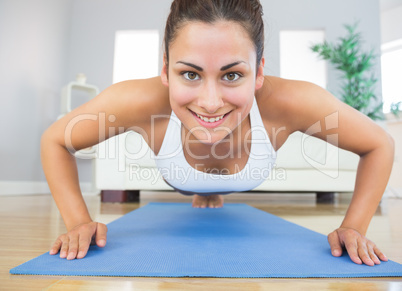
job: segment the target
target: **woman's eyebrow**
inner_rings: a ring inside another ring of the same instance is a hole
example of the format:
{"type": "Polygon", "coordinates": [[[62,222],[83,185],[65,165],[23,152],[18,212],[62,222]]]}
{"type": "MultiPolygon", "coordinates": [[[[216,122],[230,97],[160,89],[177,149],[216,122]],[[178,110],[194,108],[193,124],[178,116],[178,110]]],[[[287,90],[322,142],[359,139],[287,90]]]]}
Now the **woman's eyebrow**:
{"type": "Polygon", "coordinates": [[[180,63],[194,68],[199,71],[203,71],[203,68],[200,67],[191,63],[184,62],[182,61],[178,61],[176,64],[180,63]]]}
{"type": "MultiPolygon", "coordinates": [[[[175,64],[179,63],[195,68],[197,70],[202,72],[203,70],[204,69],[194,64],[186,62],[180,61],[179,61],[175,64]]],[[[228,69],[241,63],[246,63],[243,61],[238,61],[224,66],[219,70],[224,71],[228,69]]]]}
{"type": "Polygon", "coordinates": [[[238,61],[224,66],[219,70],[224,71],[228,69],[241,63],[246,63],[243,61],[238,61]]]}

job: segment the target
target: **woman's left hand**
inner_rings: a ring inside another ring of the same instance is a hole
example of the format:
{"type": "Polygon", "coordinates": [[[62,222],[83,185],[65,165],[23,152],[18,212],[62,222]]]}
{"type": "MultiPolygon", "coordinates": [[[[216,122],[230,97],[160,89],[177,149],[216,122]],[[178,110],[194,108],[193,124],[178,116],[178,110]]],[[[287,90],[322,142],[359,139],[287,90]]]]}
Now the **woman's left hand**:
{"type": "Polygon", "coordinates": [[[338,257],[342,255],[342,248],[345,247],[352,261],[357,264],[361,264],[363,263],[370,266],[374,266],[376,264],[381,264],[380,260],[385,261],[389,260],[387,258],[373,242],[369,240],[363,235],[362,235],[357,231],[353,229],[349,228],[341,228],[343,227],[337,229],[328,235],[328,241],[331,248],[331,252],[333,256],[338,257]]]}

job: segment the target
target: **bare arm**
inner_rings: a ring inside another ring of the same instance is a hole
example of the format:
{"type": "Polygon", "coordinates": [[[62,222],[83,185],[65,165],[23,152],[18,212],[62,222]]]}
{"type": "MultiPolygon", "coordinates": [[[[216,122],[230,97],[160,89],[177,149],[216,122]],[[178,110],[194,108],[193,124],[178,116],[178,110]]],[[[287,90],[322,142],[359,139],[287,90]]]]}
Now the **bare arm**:
{"type": "MultiPolygon", "coordinates": [[[[113,85],[104,91],[92,100],[82,105],[51,125],[43,134],[41,140],[41,157],[43,169],[52,194],[65,223],[68,233],[80,226],[90,224],[92,221],[80,191],[76,162],[73,152],[92,146],[111,137],[122,129],[127,130],[133,127],[141,128],[149,122],[152,111],[155,107],[152,101],[155,96],[166,94],[159,77],[153,79],[129,81],[113,85]]],[[[106,227],[101,226],[105,235],[100,235],[99,240],[106,240],[106,227]]],[[[56,248],[60,248],[64,241],[58,240],[56,248]]],[[[97,231],[98,225],[92,225],[92,231],[97,231]]],[[[89,245],[90,240],[85,242],[89,245]]],[[[89,231],[87,226],[85,231],[89,231]]]]}
{"type": "Polygon", "coordinates": [[[344,219],[339,229],[332,233],[328,237],[334,256],[342,255],[342,246],[345,246],[352,260],[357,263],[364,263],[371,265],[379,262],[378,258],[386,260],[385,256],[372,242],[368,241],[365,237],[369,224],[377,208],[385,189],[391,172],[394,156],[394,142],[388,133],[366,116],[340,101],[325,90],[315,85],[305,82],[298,82],[294,87],[299,93],[293,92],[295,96],[291,110],[295,116],[292,121],[292,129],[304,132],[308,131],[309,127],[316,122],[320,120],[323,129],[330,128],[313,134],[325,141],[328,134],[338,134],[338,143],[333,143],[339,147],[354,152],[360,156],[353,197],[344,219]],[[335,113],[338,117],[338,125],[327,124],[335,121],[331,117],[335,113]]]}
{"type": "Polygon", "coordinates": [[[82,196],[79,186],[78,175],[75,157],[62,145],[56,141],[50,129],[42,135],[41,144],[41,156],[42,166],[51,192],[58,208],[62,216],[68,231],[77,225],[83,223],[87,223],[92,221],[82,196]]]}

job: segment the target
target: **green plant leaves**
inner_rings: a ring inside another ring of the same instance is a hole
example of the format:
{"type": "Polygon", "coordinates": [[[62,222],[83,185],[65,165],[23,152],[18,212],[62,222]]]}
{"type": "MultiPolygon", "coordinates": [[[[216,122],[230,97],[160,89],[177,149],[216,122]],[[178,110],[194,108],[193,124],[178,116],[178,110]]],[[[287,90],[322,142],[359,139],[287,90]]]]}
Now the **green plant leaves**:
{"type": "Polygon", "coordinates": [[[373,74],[369,75],[370,71],[373,67],[375,59],[374,51],[366,52],[362,52],[362,40],[361,33],[356,32],[358,22],[353,25],[344,24],[347,31],[347,35],[338,39],[338,43],[334,44],[325,41],[320,44],[316,44],[311,47],[312,51],[317,53],[322,59],[327,60],[338,70],[342,72],[342,84],[341,93],[342,101],[365,114],[374,120],[380,120],[384,119],[382,108],[383,103],[378,104],[377,96],[375,94],[375,85],[377,81],[373,74]]]}

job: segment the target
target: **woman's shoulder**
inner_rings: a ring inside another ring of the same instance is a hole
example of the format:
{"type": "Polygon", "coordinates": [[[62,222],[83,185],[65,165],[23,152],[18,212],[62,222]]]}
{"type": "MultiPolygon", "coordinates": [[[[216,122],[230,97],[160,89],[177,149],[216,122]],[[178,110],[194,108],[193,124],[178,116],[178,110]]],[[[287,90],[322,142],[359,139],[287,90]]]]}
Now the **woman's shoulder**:
{"type": "Polygon", "coordinates": [[[269,133],[276,130],[281,129],[281,134],[275,138],[282,140],[279,144],[278,149],[292,132],[303,130],[305,124],[313,124],[317,119],[321,118],[321,113],[325,114],[332,110],[334,107],[327,109],[328,105],[333,104],[333,99],[329,98],[329,93],[322,88],[310,82],[296,80],[292,80],[271,76],[265,76],[263,87],[256,92],[256,98],[263,121],[269,133]]]}
{"type": "Polygon", "coordinates": [[[114,84],[105,90],[106,94],[109,96],[109,100],[120,107],[120,112],[127,117],[131,115],[136,122],[147,123],[152,120],[152,116],[166,114],[170,114],[171,110],[169,101],[168,90],[162,83],[159,76],[154,78],[134,80],[128,80],[114,84]]]}
{"type": "Polygon", "coordinates": [[[146,113],[161,113],[158,111],[165,111],[170,113],[171,109],[170,107],[169,96],[168,88],[163,85],[159,76],[153,78],[133,80],[129,80],[118,83],[111,86],[111,90],[115,91],[117,96],[118,96],[128,105],[133,104],[131,105],[140,106],[146,109],[146,113]]]}
{"type": "Polygon", "coordinates": [[[296,80],[291,80],[273,76],[265,76],[262,88],[256,92],[256,97],[258,101],[260,110],[262,116],[269,119],[277,119],[285,121],[294,114],[295,110],[300,109],[301,104],[308,93],[315,85],[308,82],[296,80]]]}
{"type": "Polygon", "coordinates": [[[312,83],[306,81],[285,79],[283,78],[272,76],[264,76],[264,83],[261,89],[256,92],[260,97],[261,100],[272,103],[277,106],[288,106],[295,102],[299,101],[298,99],[306,95],[306,93],[318,87],[318,86],[312,83]]]}

